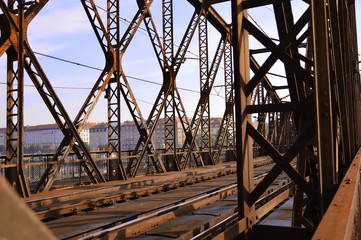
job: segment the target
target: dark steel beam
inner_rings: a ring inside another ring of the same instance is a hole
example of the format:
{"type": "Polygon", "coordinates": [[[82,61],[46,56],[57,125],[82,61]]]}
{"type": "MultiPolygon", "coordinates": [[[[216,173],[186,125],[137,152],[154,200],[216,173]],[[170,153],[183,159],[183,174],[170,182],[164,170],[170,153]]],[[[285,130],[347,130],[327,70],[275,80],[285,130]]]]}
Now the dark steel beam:
{"type": "Polygon", "coordinates": [[[115,63],[114,79],[108,83],[107,93],[108,107],[108,157],[118,157],[108,162],[108,180],[126,180],[127,178],[123,164],[121,160],[121,104],[120,106],[121,96],[119,84],[120,74],[120,50],[118,44],[120,40],[120,17],[119,19],[120,5],[119,0],[107,0],[107,32],[111,44],[108,48],[108,52],[111,52],[113,48],[115,51],[114,59],[115,63]]]}
{"type": "MultiPolygon", "coordinates": [[[[326,5],[326,1],[316,1],[311,1],[312,13],[313,35],[314,62],[315,66],[315,81],[316,113],[317,129],[318,157],[320,172],[320,186],[321,198],[325,200],[330,197],[330,194],[337,181],[337,175],[334,150],[335,152],[333,125],[333,116],[331,94],[331,87],[329,55],[329,46],[326,5]]],[[[320,204],[321,211],[325,211],[330,199],[320,204]]]]}
{"type": "MultiPolygon", "coordinates": [[[[251,116],[246,113],[246,107],[250,102],[250,96],[246,94],[246,87],[250,80],[249,53],[249,44],[248,33],[244,26],[244,21],[247,17],[247,11],[241,8],[242,0],[232,0],[232,39],[234,62],[234,76],[235,98],[236,124],[237,171],[238,193],[238,207],[239,219],[246,219],[246,225],[250,227],[257,221],[251,217],[255,211],[255,207],[253,203],[250,203],[250,193],[254,190],[253,175],[253,156],[251,139],[247,134],[247,126],[248,122],[251,122],[251,116]]],[[[242,239],[249,239],[250,233],[247,229],[243,234],[242,239]]]]}
{"type": "MultiPolygon", "coordinates": [[[[187,164],[192,151],[195,147],[196,138],[196,134],[201,124],[201,117],[208,105],[210,92],[213,86],[220,63],[225,47],[225,36],[222,36],[218,46],[210,69],[208,78],[209,84],[209,89],[206,84],[202,90],[203,94],[199,100],[194,114],[190,125],[190,129],[193,135],[193,137],[190,135],[187,136],[182,148],[182,152],[186,151],[188,154],[182,154],[179,159],[180,165],[183,170],[187,164]]],[[[198,164],[204,165],[203,161],[198,164]]],[[[214,164],[213,159],[211,159],[213,165],[214,164]]]]}

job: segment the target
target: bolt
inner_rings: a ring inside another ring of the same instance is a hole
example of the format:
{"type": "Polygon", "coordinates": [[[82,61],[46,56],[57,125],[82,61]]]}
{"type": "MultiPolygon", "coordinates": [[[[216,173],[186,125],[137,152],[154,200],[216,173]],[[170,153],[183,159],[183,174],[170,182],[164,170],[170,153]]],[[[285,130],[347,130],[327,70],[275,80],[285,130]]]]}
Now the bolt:
{"type": "Polygon", "coordinates": [[[348,184],[349,184],[353,181],[349,178],[347,178],[346,180],[345,178],[345,183],[348,184]]]}

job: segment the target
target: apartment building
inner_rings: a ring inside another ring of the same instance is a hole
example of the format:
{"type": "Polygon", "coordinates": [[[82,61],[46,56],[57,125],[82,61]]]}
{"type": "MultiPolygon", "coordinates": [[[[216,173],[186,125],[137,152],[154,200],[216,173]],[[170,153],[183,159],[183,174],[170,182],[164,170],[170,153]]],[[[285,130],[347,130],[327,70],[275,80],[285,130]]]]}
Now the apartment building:
{"type": "Polygon", "coordinates": [[[48,124],[44,125],[28,126],[24,128],[24,148],[28,148],[32,146],[36,146],[40,148],[41,149],[47,149],[51,150],[51,149],[55,150],[58,145],[59,147],[59,145],[64,137],[63,133],[60,130],[56,124],[48,124]]]}
{"type": "MultiPolygon", "coordinates": [[[[123,121],[121,128],[121,148],[124,150],[133,150],[136,146],[139,139],[139,132],[136,125],[133,121],[123,121]]],[[[90,147],[96,151],[100,145],[106,145],[108,141],[108,131],[106,123],[102,123],[95,126],[91,127],[89,131],[90,135],[90,147]]],[[[165,148],[165,140],[164,119],[159,119],[158,123],[153,133],[152,138],[157,148],[165,148]]],[[[176,134],[175,138],[176,140],[176,147],[181,147],[185,139],[185,134],[183,130],[179,119],[177,118],[176,130],[176,134]]]]}
{"type": "Polygon", "coordinates": [[[217,135],[222,122],[222,118],[210,118],[210,134],[213,135],[217,135]]]}
{"type": "Polygon", "coordinates": [[[98,147],[102,146],[107,145],[108,141],[108,131],[107,124],[105,123],[99,123],[89,128],[89,145],[91,149],[92,150],[94,151],[103,150],[98,147]]]}
{"type": "MultiPolygon", "coordinates": [[[[63,133],[58,127],[58,125],[54,124],[44,124],[46,125],[27,126],[24,130],[24,148],[28,148],[32,146],[37,146],[41,149],[55,150],[60,144],[64,137],[63,133]]],[[[89,131],[90,127],[94,125],[93,122],[85,125],[80,133],[80,137],[82,138],[83,142],[89,145],[90,141],[90,136],[89,131]]]]}
{"type": "Polygon", "coordinates": [[[6,142],[6,129],[4,128],[0,128],[0,146],[4,146],[5,148],[6,142]]]}
{"type": "MultiPolygon", "coordinates": [[[[139,133],[136,126],[133,121],[125,121],[122,125],[122,130],[121,134],[122,138],[122,149],[134,149],[139,139],[139,133]]],[[[157,148],[165,148],[165,126],[164,119],[159,119],[155,129],[154,130],[152,137],[154,143],[157,148]]],[[[185,140],[185,135],[179,118],[176,118],[175,131],[175,135],[176,147],[181,147],[185,140]]]]}
{"type": "MultiPolygon", "coordinates": [[[[37,146],[41,149],[55,150],[63,140],[64,136],[56,124],[44,124],[46,125],[27,126],[24,130],[24,148],[28,148],[32,146],[37,146]]],[[[100,145],[101,146],[107,145],[108,141],[108,132],[107,123],[87,123],[80,133],[80,137],[83,139],[84,143],[88,144],[92,150],[97,151],[100,145]]],[[[121,148],[124,150],[133,150],[135,147],[139,139],[139,133],[135,123],[132,121],[126,121],[122,123],[121,130],[121,148]]],[[[154,131],[152,138],[157,148],[165,148],[165,138],[164,119],[159,119],[158,123],[154,131]]],[[[179,118],[176,118],[175,133],[176,147],[182,147],[185,140],[185,135],[179,118]]],[[[220,126],[222,118],[212,118],[210,122],[211,126],[211,134],[215,136],[220,126]]],[[[6,144],[6,128],[0,128],[0,146],[6,144]]]]}

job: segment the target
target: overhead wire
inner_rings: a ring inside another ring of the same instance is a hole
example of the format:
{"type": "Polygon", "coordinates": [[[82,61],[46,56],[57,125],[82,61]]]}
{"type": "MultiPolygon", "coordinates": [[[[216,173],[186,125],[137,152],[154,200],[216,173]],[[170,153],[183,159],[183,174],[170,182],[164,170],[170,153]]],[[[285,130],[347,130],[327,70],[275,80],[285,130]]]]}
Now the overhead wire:
{"type": "MultiPolygon", "coordinates": [[[[61,58],[49,55],[34,51],[35,54],[45,57],[75,65],[90,69],[99,71],[103,71],[102,69],[88,65],[61,58]]],[[[136,77],[132,76],[126,75],[127,78],[156,85],[163,85],[160,83],[156,82],[136,77]]],[[[81,90],[88,89],[92,89],[92,88],[70,87],[62,87],[58,86],[53,88],[66,89],[77,89],[81,90]]],[[[248,15],[251,19],[260,29],[266,36],[268,36],[267,34],[257,22],[249,13],[248,15]]],[[[194,90],[186,88],[178,87],[179,91],[180,90],[186,91],[194,93],[199,93],[199,91],[194,90]]],[[[198,60],[199,56],[196,54],[188,50],[187,52],[197,57],[195,58],[189,57],[185,57],[185,59],[198,60]]],[[[123,22],[129,25],[131,24],[131,22],[125,18],[118,16],[119,19],[123,22]]],[[[267,74],[279,77],[285,78],[287,77],[277,74],[273,73],[269,73],[267,74]]],[[[144,27],[139,27],[139,29],[143,30],[142,34],[147,35],[147,31],[144,27]]],[[[95,6],[103,11],[107,12],[107,10],[100,6],[95,4],[95,6]]],[[[220,97],[224,98],[225,97],[221,96],[217,93],[218,94],[209,94],[211,95],[220,97]]],[[[143,100],[139,100],[143,102],[150,103],[143,100]]],[[[179,47],[179,46],[173,43],[174,46],[179,47]]],[[[268,10],[273,11],[266,6],[268,10]]],[[[0,83],[1,84],[7,84],[5,83],[0,83]]],[[[29,86],[31,85],[26,85],[29,86]]]]}
{"type": "MultiPolygon", "coordinates": [[[[189,57],[184,57],[184,60],[188,59],[191,60],[199,60],[199,55],[190,51],[191,50],[187,50],[187,54],[188,53],[192,55],[196,57],[195,58],[189,57]]],[[[129,25],[131,24],[131,22],[125,18],[124,18],[119,15],[118,18],[123,22],[129,25]]],[[[148,36],[148,30],[140,26],[138,28],[142,30],[143,32],[140,33],[143,35],[148,36]]],[[[108,12],[107,9],[104,8],[96,4],[95,5],[96,7],[105,12],[108,12]]],[[[172,43],[172,45],[179,48],[180,46],[174,43],[172,43]]],[[[223,67],[219,66],[220,69],[224,69],[223,67]]],[[[113,13],[111,13],[112,16],[116,15],[113,13]]],[[[163,37],[159,36],[160,39],[163,39],[163,37]]],[[[213,62],[209,61],[207,62],[211,63],[213,62]]],[[[218,96],[219,98],[219,95],[215,95],[218,96]]],[[[86,1],[90,2],[88,0],[86,1]]],[[[179,87],[178,89],[180,89],[179,87]]]]}
{"type": "MultiPolygon", "coordinates": [[[[76,62],[62,58],[57,57],[46,54],[41,53],[34,51],[35,54],[45,57],[52,58],[50,59],[61,61],[66,63],[71,64],[90,69],[98,71],[103,71],[102,69],[88,65],[76,62]]],[[[126,75],[127,78],[132,79],[134,80],[156,85],[161,86],[162,84],[157,82],[137,77],[126,75]]],[[[80,90],[84,90],[93,89],[89,87],[86,88],[84,87],[68,87],[60,86],[56,86],[53,88],[64,89],[80,90]]],[[[199,93],[199,91],[193,90],[188,88],[180,87],[176,87],[180,90],[181,90],[194,93],[199,93]]],[[[209,94],[211,95],[220,97],[224,98],[225,97],[214,94],[209,94]]],[[[1,84],[5,84],[7,83],[1,82],[0,83],[1,84]]],[[[28,87],[34,85],[25,85],[28,87]]]]}
{"type": "MultiPolygon", "coordinates": [[[[148,30],[143,27],[139,26],[138,28],[142,30],[143,31],[142,34],[146,36],[148,36],[148,30]]],[[[129,25],[131,24],[131,22],[125,18],[124,18],[120,16],[117,17],[125,23],[129,25]]],[[[106,9],[96,4],[95,5],[96,7],[103,11],[108,12],[106,9]]],[[[187,52],[197,57],[198,58],[200,57],[196,54],[188,50],[187,52]]],[[[173,43],[173,46],[178,47],[180,46],[178,45],[173,43]]],[[[163,39],[163,37],[159,36],[160,39],[163,39]]],[[[115,15],[114,13],[111,15],[115,15]]],[[[88,0],[86,1],[90,2],[88,0]]]]}
{"type": "MultiPolygon", "coordinates": [[[[61,86],[63,87],[57,86],[53,86],[53,88],[58,89],[63,89],[80,90],[90,90],[93,88],[87,87],[69,87],[61,86]]],[[[137,101],[145,103],[151,105],[153,105],[153,103],[137,98],[136,99],[137,101]]],[[[30,84],[24,84],[25,87],[31,87],[35,88],[35,86],[30,84]]],[[[2,82],[0,82],[0,85],[6,85],[6,83],[2,82]]],[[[13,84],[16,85],[18,84],[13,84]]]]}

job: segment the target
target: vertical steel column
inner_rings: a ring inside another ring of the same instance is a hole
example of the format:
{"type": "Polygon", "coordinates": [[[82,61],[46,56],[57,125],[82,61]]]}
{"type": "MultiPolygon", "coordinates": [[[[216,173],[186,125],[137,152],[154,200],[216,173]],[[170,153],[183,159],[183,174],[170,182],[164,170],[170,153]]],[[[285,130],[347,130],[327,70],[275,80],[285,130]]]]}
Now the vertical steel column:
{"type": "MultiPolygon", "coordinates": [[[[14,87],[16,83],[17,86],[18,78],[18,74],[14,67],[14,63],[17,59],[17,55],[13,47],[7,50],[7,111],[6,144],[6,164],[16,164],[17,144],[17,111],[18,93],[18,89],[14,87]]],[[[16,168],[5,168],[5,174],[6,178],[13,184],[16,183],[16,168]]]]}
{"type": "Polygon", "coordinates": [[[17,133],[17,137],[18,141],[17,146],[17,174],[19,181],[18,191],[21,192],[22,196],[26,197],[30,197],[30,190],[23,170],[24,152],[24,48],[23,44],[25,39],[24,36],[25,30],[24,32],[25,27],[24,14],[24,0],[18,0],[18,24],[19,28],[18,49],[18,113],[17,120],[18,118],[17,133]]]}
{"type": "MultiPolygon", "coordinates": [[[[243,28],[243,21],[247,16],[247,10],[243,10],[241,6],[243,0],[232,0],[232,20],[234,63],[234,78],[236,115],[236,136],[237,158],[237,171],[238,193],[238,211],[240,220],[245,217],[248,219],[247,225],[249,229],[255,221],[255,219],[248,218],[255,210],[254,205],[249,205],[250,192],[254,189],[253,176],[253,160],[252,145],[249,137],[247,133],[247,124],[251,121],[250,116],[246,111],[247,104],[250,104],[250,93],[247,98],[246,89],[246,85],[250,79],[250,64],[248,32],[243,28]]],[[[248,230],[242,235],[243,239],[248,239],[250,238],[248,230]]]]}
{"type": "Polygon", "coordinates": [[[226,146],[228,149],[226,155],[226,161],[230,161],[234,160],[236,156],[235,143],[235,133],[234,110],[234,88],[233,71],[232,46],[230,40],[227,39],[226,41],[224,57],[224,66],[225,88],[226,104],[225,108],[227,112],[228,116],[228,123],[226,133],[226,146]]]}
{"type": "MultiPolygon", "coordinates": [[[[311,3],[312,16],[313,32],[313,39],[315,79],[316,115],[317,127],[318,157],[320,176],[320,188],[321,198],[327,202],[320,203],[321,210],[324,203],[328,206],[328,201],[330,201],[333,195],[331,191],[337,181],[336,176],[335,160],[334,151],[335,147],[333,143],[334,139],[333,128],[331,90],[329,63],[329,48],[326,6],[326,0],[321,1],[317,0],[312,0],[311,3]]],[[[322,210],[325,211],[326,207],[322,210]]]]}
{"type": "Polygon", "coordinates": [[[108,46],[108,52],[111,52],[111,48],[115,50],[115,65],[114,78],[111,78],[108,84],[106,95],[108,102],[108,157],[116,157],[117,159],[108,160],[108,180],[126,180],[127,178],[121,159],[121,115],[120,96],[121,96],[119,84],[120,80],[120,60],[119,55],[120,51],[119,46],[120,37],[119,0],[107,0],[107,32],[112,46],[108,46]]]}
{"type": "Polygon", "coordinates": [[[165,153],[173,153],[173,155],[166,155],[166,170],[178,170],[175,163],[176,159],[176,143],[177,139],[176,132],[176,124],[177,126],[175,111],[175,98],[174,100],[175,88],[174,61],[173,29],[173,0],[162,0],[163,14],[163,44],[165,56],[164,70],[163,73],[164,83],[169,86],[172,82],[172,89],[168,96],[166,96],[166,102],[164,111],[165,113],[164,123],[165,133],[165,153]],[[169,68],[168,70],[167,65],[169,68]]]}
{"type": "MultiPolygon", "coordinates": [[[[15,46],[15,49],[11,48],[8,51],[8,71],[7,76],[8,80],[7,93],[7,154],[6,163],[12,164],[16,164],[16,171],[13,167],[6,171],[6,175],[8,179],[16,188],[19,194],[23,197],[30,197],[30,190],[23,169],[23,159],[24,151],[23,153],[24,133],[24,45],[23,47],[24,39],[24,6],[23,0],[18,0],[18,21],[19,35],[15,46]],[[17,72],[14,71],[14,63],[17,59],[17,72]],[[15,81],[17,81],[17,89],[14,88],[15,81]]],[[[14,2],[9,0],[8,4],[9,8],[13,9],[14,2]]]]}
{"type": "Polygon", "coordinates": [[[214,162],[218,164],[220,157],[221,153],[224,146],[226,147],[226,161],[230,161],[234,160],[236,155],[235,148],[234,109],[234,92],[233,75],[232,52],[232,47],[229,39],[227,37],[225,41],[224,60],[224,67],[225,89],[225,110],[219,130],[217,134],[216,140],[213,148],[214,148],[213,154],[214,162]]]}
{"type": "MultiPolygon", "coordinates": [[[[204,98],[206,94],[209,94],[209,85],[208,50],[208,41],[207,18],[207,9],[200,15],[200,21],[198,26],[199,34],[199,57],[200,79],[200,98],[204,98]]],[[[202,156],[204,163],[208,165],[212,163],[211,159],[211,150],[210,145],[211,147],[210,124],[210,110],[209,99],[206,106],[201,105],[202,109],[204,106],[204,111],[200,118],[201,144],[202,156]],[[208,153],[203,151],[208,150],[208,153]]],[[[195,135],[198,133],[194,133],[195,135]]]]}

